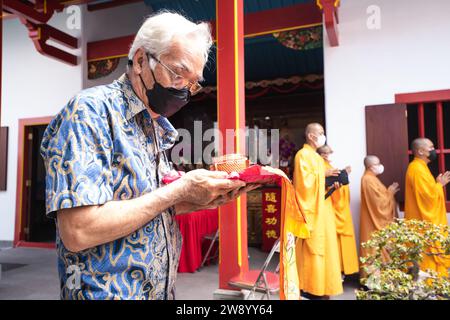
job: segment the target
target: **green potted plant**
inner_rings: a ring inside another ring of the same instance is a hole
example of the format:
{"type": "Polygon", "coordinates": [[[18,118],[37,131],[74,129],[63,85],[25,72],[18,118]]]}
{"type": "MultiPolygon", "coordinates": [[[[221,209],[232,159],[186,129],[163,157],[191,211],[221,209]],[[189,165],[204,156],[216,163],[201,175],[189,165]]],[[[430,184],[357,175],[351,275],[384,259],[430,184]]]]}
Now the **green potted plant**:
{"type": "Polygon", "coordinates": [[[375,232],[370,240],[363,244],[363,248],[369,248],[371,253],[360,259],[365,275],[361,280],[366,289],[356,290],[356,296],[358,300],[433,300],[450,299],[450,279],[446,276],[439,275],[434,270],[426,270],[422,271],[419,267],[425,255],[432,256],[437,256],[448,265],[450,257],[450,227],[442,225],[436,225],[423,221],[397,219],[382,230],[375,232]]]}

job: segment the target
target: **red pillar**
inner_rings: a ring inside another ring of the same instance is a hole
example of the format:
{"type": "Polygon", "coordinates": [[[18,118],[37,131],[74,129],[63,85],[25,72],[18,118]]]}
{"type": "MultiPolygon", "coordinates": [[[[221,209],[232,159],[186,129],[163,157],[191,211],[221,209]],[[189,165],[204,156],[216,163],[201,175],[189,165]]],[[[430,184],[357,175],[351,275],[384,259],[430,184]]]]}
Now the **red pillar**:
{"type": "MultiPolygon", "coordinates": [[[[218,125],[223,137],[220,153],[224,154],[226,149],[236,153],[245,154],[245,134],[238,129],[245,129],[245,92],[244,69],[244,23],[243,0],[216,0],[217,74],[217,91],[218,125]],[[225,139],[227,129],[232,129],[238,132],[232,142],[225,139]]],[[[231,277],[248,270],[247,235],[247,221],[246,196],[242,196],[235,201],[219,208],[220,251],[219,266],[219,289],[229,289],[228,282],[231,277]]]]}

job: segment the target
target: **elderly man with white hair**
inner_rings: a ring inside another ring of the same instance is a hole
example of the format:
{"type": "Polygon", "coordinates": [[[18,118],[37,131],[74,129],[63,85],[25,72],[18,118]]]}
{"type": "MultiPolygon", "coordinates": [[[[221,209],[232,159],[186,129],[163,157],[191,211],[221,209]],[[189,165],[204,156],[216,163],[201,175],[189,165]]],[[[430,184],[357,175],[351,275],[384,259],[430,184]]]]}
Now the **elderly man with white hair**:
{"type": "Polygon", "coordinates": [[[164,151],[174,145],[177,133],[167,118],[182,108],[201,88],[199,84],[212,42],[209,26],[205,23],[196,24],[175,13],[162,12],[148,18],[138,32],[130,50],[127,72],[112,84],[91,88],[80,92],[64,107],[48,126],[40,149],[46,165],[46,195],[47,215],[55,219],[57,227],[57,246],[61,299],[174,299],[176,275],[181,247],[181,237],[174,216],[203,208],[217,207],[254,188],[240,181],[227,180],[225,172],[213,172],[195,169],[169,185],[161,186],[161,178],[171,169],[164,151]]]}

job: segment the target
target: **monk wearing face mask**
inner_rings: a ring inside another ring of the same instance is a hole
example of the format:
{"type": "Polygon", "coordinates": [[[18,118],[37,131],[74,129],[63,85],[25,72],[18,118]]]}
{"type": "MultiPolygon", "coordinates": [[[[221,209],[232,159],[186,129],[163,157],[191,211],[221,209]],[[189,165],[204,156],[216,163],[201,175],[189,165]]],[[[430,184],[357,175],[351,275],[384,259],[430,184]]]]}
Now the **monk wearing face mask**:
{"type": "MultiPolygon", "coordinates": [[[[325,201],[331,201],[335,218],[341,269],[342,274],[349,275],[359,272],[359,268],[357,252],[353,225],[352,216],[350,208],[350,190],[349,185],[344,185],[333,192],[329,198],[325,201]]],[[[333,169],[332,158],[333,151],[330,146],[325,145],[317,149],[318,154],[325,160],[325,166],[326,170],[333,169]]],[[[351,170],[350,165],[344,169],[350,174],[351,170]]]]}
{"type": "MultiPolygon", "coordinates": [[[[364,160],[364,164],[366,169],[361,181],[361,201],[360,224],[360,240],[361,244],[369,240],[374,232],[382,229],[394,220],[396,213],[396,202],[394,196],[399,191],[399,187],[398,183],[394,183],[387,188],[379,179],[377,176],[381,175],[384,171],[384,167],[380,162],[379,158],[373,155],[367,155],[364,160]]],[[[360,256],[364,257],[371,253],[370,249],[360,246],[360,256]]],[[[387,253],[383,251],[382,253],[384,260],[388,259],[387,253]]],[[[360,275],[364,276],[363,271],[360,275]]]]}
{"type": "MultiPolygon", "coordinates": [[[[313,299],[327,299],[332,295],[337,295],[343,292],[335,220],[331,201],[325,201],[326,188],[325,183],[326,176],[338,176],[339,170],[335,169],[326,169],[324,159],[315,151],[326,143],[323,127],[317,123],[310,123],[305,130],[305,136],[306,142],[301,150],[297,152],[294,161],[294,175],[293,179],[297,200],[310,229],[311,238],[305,239],[299,239],[296,246],[297,267],[300,286],[304,296],[313,299]]],[[[336,183],[335,188],[340,188],[340,183],[336,183]]]]}
{"type": "MultiPolygon", "coordinates": [[[[433,144],[429,139],[423,138],[418,138],[413,141],[411,146],[414,156],[414,160],[409,164],[406,175],[405,196],[405,218],[427,221],[439,225],[447,225],[447,221],[445,201],[444,188],[450,181],[450,171],[440,174],[435,180],[427,164],[437,159],[436,151],[433,144]]],[[[447,275],[447,271],[448,259],[442,258],[435,256],[424,256],[421,266],[421,270],[431,269],[442,275],[447,275]]]]}

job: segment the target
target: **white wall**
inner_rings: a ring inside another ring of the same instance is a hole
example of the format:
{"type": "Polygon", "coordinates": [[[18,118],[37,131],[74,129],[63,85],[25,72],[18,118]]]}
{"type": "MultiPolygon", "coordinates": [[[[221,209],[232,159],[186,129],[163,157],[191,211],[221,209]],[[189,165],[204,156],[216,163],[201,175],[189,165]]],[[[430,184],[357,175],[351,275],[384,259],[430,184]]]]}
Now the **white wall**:
{"type": "Polygon", "coordinates": [[[324,37],[325,81],[325,93],[327,134],[330,145],[334,148],[336,165],[343,166],[349,164],[353,167],[351,188],[352,200],[351,206],[356,230],[359,235],[360,185],[360,179],[364,171],[362,160],[366,154],[364,106],[369,105],[395,103],[395,93],[426,91],[445,89],[450,89],[450,21],[447,16],[450,11],[450,1],[446,0],[425,1],[421,0],[346,0],[341,2],[339,14],[340,22],[338,26],[340,45],[336,47],[330,47],[327,37],[324,37]],[[369,30],[366,24],[369,15],[365,12],[370,5],[377,5],[381,10],[381,28],[377,30],[369,30]]]}
{"type": "MultiPolygon", "coordinates": [[[[3,54],[2,77],[2,107],[1,126],[9,126],[7,191],[0,192],[0,240],[12,241],[14,236],[17,174],[18,136],[18,119],[23,118],[29,118],[49,116],[55,115],[74,94],[82,88],[82,70],[81,63],[77,66],[71,66],[38,53],[28,35],[27,29],[22,25],[18,19],[3,20],[3,54]]],[[[80,37],[80,30],[67,30],[66,21],[69,15],[61,11],[50,20],[49,24],[76,37],[80,37]]],[[[70,51],[80,55],[80,50],[70,51]]]]}
{"type": "MultiPolygon", "coordinates": [[[[131,4],[110,9],[90,12],[88,10],[85,15],[84,31],[85,41],[89,42],[136,34],[146,17],[153,11],[142,2],[141,2],[131,4]]],[[[125,72],[127,62],[127,58],[121,58],[120,62],[116,70],[109,75],[99,79],[91,80],[87,79],[87,61],[83,61],[86,65],[83,80],[83,88],[87,88],[98,85],[107,84],[120,77],[121,74],[125,72]]]]}

